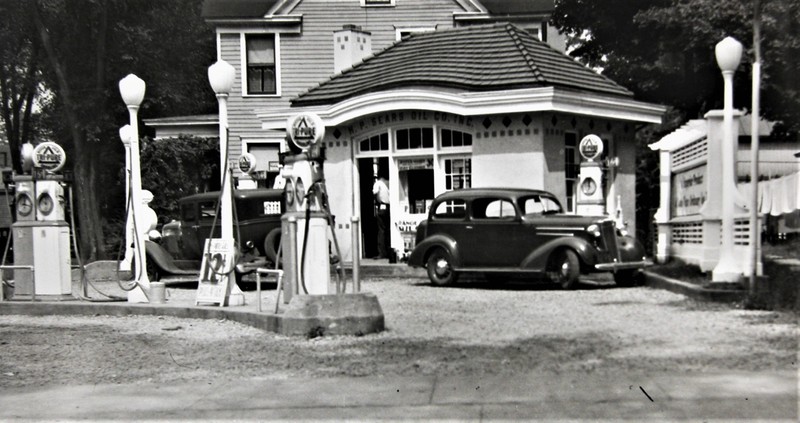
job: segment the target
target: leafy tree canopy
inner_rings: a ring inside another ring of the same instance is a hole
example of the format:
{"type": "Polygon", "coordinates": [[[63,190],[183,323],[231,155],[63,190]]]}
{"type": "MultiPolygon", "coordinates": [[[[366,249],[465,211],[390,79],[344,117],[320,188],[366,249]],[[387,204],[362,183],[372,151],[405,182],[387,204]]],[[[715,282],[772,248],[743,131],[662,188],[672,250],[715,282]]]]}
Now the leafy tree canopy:
{"type": "Polygon", "coordinates": [[[12,152],[18,157],[20,143],[32,140],[39,134],[59,143],[67,150],[68,163],[75,176],[76,205],[82,250],[89,260],[102,257],[103,231],[101,222],[118,217],[124,209],[124,182],[118,171],[125,163],[123,147],[118,134],[118,128],[128,122],[128,113],[119,93],[118,81],[129,73],[135,73],[147,83],[145,99],[139,110],[140,118],[206,113],[216,110],[216,101],[206,79],[206,69],[215,59],[214,31],[200,16],[202,0],[0,0],[0,111],[12,152]],[[31,116],[33,103],[39,104],[38,120],[31,116]]]}
{"type": "MultiPolygon", "coordinates": [[[[723,94],[722,78],[714,56],[714,45],[727,36],[732,36],[744,45],[745,51],[735,78],[735,108],[750,109],[752,95],[751,72],[753,57],[753,0],[557,0],[553,21],[554,25],[570,36],[571,54],[589,66],[603,68],[604,74],[635,92],[638,99],[673,106],[679,113],[676,121],[700,117],[708,110],[722,108],[723,94]]],[[[782,124],[782,129],[796,134],[800,129],[800,87],[797,76],[800,53],[800,0],[761,0],[762,78],[761,112],[764,117],[782,124]]]]}

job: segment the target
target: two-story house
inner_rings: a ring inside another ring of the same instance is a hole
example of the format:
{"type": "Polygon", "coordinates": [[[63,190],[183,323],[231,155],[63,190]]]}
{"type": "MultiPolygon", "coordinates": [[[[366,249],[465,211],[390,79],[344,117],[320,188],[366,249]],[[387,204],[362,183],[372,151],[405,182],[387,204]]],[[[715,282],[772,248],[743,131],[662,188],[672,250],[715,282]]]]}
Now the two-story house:
{"type": "MultiPolygon", "coordinates": [[[[326,127],[326,176],[332,212],[338,217],[336,229],[346,261],[350,256],[349,216],[359,215],[363,222],[364,256],[374,256],[375,242],[371,187],[376,174],[387,177],[391,194],[392,246],[402,253],[432,199],[443,191],[465,187],[507,186],[546,189],[557,194],[570,212],[576,209],[579,164],[578,143],[585,134],[597,134],[604,140],[607,169],[604,190],[608,213],[621,212],[633,225],[635,209],[634,131],[638,124],[661,122],[663,107],[634,100],[629,90],[564,56],[564,39],[547,24],[554,1],[444,0],[206,0],[203,15],[216,28],[218,57],[235,66],[238,75],[228,102],[231,158],[248,151],[257,157],[261,180],[269,184],[279,175],[278,154],[283,147],[287,118],[303,111],[318,113],[326,127]]],[[[244,175],[237,174],[240,187],[257,186],[244,175]]]]}

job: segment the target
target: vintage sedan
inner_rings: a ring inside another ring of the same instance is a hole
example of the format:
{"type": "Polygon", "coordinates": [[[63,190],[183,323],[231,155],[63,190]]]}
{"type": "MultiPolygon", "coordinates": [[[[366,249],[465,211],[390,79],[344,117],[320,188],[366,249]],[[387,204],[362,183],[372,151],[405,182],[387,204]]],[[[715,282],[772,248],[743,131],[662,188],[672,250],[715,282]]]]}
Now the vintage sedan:
{"type": "Polygon", "coordinates": [[[483,273],[489,279],[508,274],[544,275],[551,281],[566,289],[574,288],[581,274],[606,271],[613,272],[616,283],[622,286],[629,286],[637,283],[639,271],[651,262],[646,258],[643,246],[633,238],[617,228],[614,220],[603,216],[582,216],[565,214],[558,200],[550,192],[525,189],[474,188],[447,192],[437,197],[431,205],[428,218],[418,226],[415,246],[409,257],[408,264],[414,267],[425,267],[432,284],[440,285],[455,283],[461,273],[483,273]]]}
{"type": "MultiPolygon", "coordinates": [[[[222,221],[217,217],[218,209],[219,192],[208,192],[191,195],[178,200],[180,211],[180,219],[164,224],[159,239],[145,243],[148,257],[147,269],[150,280],[158,280],[163,277],[194,275],[200,267],[205,241],[208,237],[220,237],[222,221]]],[[[232,194],[234,210],[234,234],[237,238],[241,256],[239,262],[243,266],[237,266],[237,280],[244,273],[251,272],[258,265],[271,265],[276,261],[281,237],[281,218],[286,208],[282,189],[253,189],[251,190],[235,190],[232,194]]]]}

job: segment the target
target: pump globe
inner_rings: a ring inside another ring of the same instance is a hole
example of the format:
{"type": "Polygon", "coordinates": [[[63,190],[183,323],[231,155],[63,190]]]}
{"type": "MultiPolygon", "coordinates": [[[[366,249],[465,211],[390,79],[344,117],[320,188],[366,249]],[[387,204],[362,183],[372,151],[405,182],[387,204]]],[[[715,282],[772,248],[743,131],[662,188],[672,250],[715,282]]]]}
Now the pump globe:
{"type": "Polygon", "coordinates": [[[208,74],[209,82],[214,92],[218,94],[228,94],[232,90],[235,78],[235,68],[227,62],[220,59],[208,68],[208,74]]]}
{"type": "Polygon", "coordinates": [[[130,125],[123,125],[119,130],[119,134],[120,138],[123,143],[124,144],[128,144],[131,142],[132,134],[132,129],[130,125]]]}
{"type": "Polygon", "coordinates": [[[145,94],[146,86],[144,81],[133,74],[130,74],[119,81],[119,89],[124,103],[128,106],[139,106],[143,100],[145,94]]]}
{"type": "Polygon", "coordinates": [[[715,51],[716,60],[719,67],[722,71],[735,71],[738,66],[739,66],[742,54],[743,47],[741,43],[734,38],[729,36],[716,44],[715,51]]]}

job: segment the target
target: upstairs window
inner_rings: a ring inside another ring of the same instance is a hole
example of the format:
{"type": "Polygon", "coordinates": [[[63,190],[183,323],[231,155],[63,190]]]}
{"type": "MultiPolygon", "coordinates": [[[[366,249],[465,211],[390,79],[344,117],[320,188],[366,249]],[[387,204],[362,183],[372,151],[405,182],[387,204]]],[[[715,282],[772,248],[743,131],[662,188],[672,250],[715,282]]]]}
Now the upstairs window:
{"type": "Polygon", "coordinates": [[[361,6],[364,7],[372,7],[391,6],[395,6],[395,0],[361,0],[361,6]]]}
{"type": "Polygon", "coordinates": [[[259,34],[257,35],[246,35],[246,42],[247,80],[247,94],[261,95],[264,94],[277,94],[275,48],[275,38],[274,34],[259,34]]]}

